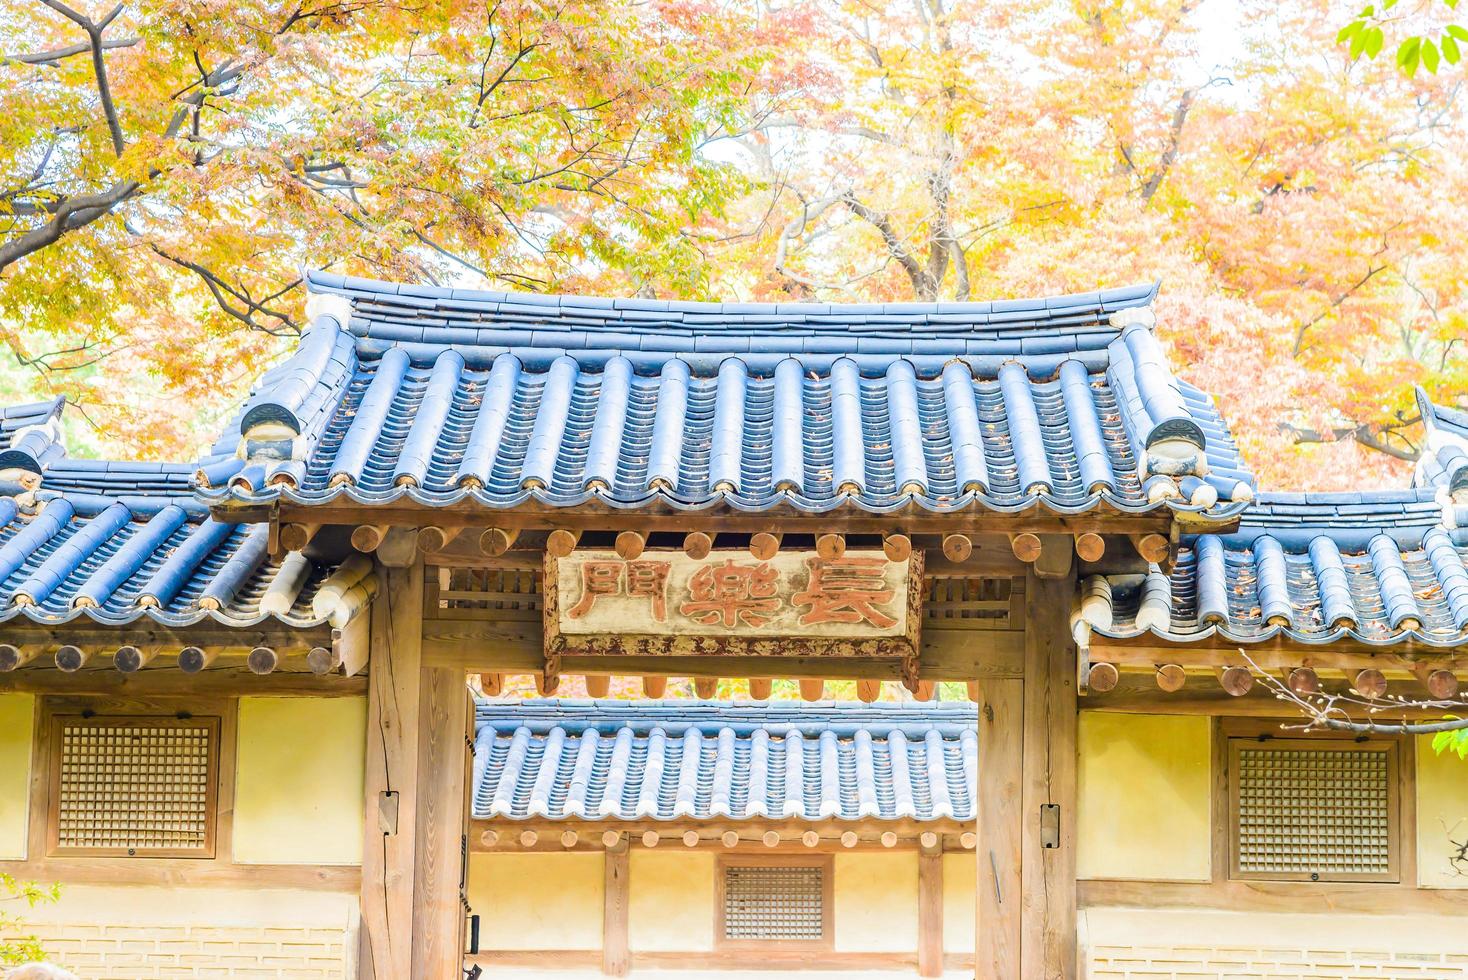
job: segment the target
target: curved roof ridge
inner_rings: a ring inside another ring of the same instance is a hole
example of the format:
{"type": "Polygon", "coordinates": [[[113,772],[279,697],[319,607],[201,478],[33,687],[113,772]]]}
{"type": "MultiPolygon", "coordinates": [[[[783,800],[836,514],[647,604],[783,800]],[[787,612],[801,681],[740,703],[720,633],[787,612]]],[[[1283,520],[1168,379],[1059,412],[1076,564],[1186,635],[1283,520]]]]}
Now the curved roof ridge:
{"type": "MultiPolygon", "coordinates": [[[[1102,314],[1152,303],[1160,282],[1142,283],[1080,293],[988,300],[869,303],[701,301],[507,291],[391,282],[308,269],[305,274],[308,289],[314,293],[334,293],[365,301],[397,302],[421,308],[443,300],[448,307],[463,303],[467,309],[496,306],[527,307],[526,312],[546,312],[553,309],[635,314],[679,313],[710,316],[744,317],[748,316],[779,317],[846,313],[866,318],[881,315],[910,316],[926,314],[968,316],[980,322],[1025,324],[1035,318],[1018,314],[1072,315],[1086,311],[1104,322],[1102,314]]],[[[657,317],[626,317],[630,320],[657,322],[657,317]]]]}
{"type": "Polygon", "coordinates": [[[512,701],[477,700],[476,726],[511,732],[523,727],[538,735],[557,728],[571,733],[593,729],[605,733],[627,728],[644,734],[657,727],[669,733],[691,730],[714,734],[728,727],[740,735],[755,730],[810,733],[829,731],[849,735],[860,729],[878,737],[899,729],[908,735],[935,730],[945,737],[955,737],[975,723],[977,707],[969,701],[935,702],[753,702],[672,700],[628,701],[609,699],[531,699],[512,701]]]}

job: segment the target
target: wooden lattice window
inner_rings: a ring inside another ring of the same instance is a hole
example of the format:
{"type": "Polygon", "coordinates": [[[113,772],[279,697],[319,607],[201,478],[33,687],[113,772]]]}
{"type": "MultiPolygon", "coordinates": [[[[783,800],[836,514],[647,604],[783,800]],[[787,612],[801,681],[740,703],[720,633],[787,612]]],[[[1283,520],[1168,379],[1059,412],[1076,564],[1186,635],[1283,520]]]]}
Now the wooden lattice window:
{"type": "Polygon", "coordinates": [[[54,854],[117,856],[210,858],[214,857],[219,765],[219,718],[127,717],[91,717],[59,715],[52,718],[52,794],[48,825],[49,850],[54,854]]]}
{"type": "Polygon", "coordinates": [[[1323,739],[1230,739],[1229,798],[1232,873],[1235,878],[1326,881],[1399,881],[1400,826],[1398,745],[1390,741],[1323,739]]]}
{"type": "Polygon", "coordinates": [[[719,945],[746,947],[753,945],[806,949],[829,949],[833,942],[832,862],[827,858],[730,858],[720,860],[716,936],[719,945]]]}
{"type": "Polygon", "coordinates": [[[1023,580],[1016,581],[1010,578],[978,578],[934,577],[928,579],[924,611],[927,626],[948,629],[1021,630],[1023,623],[1023,580]]]}

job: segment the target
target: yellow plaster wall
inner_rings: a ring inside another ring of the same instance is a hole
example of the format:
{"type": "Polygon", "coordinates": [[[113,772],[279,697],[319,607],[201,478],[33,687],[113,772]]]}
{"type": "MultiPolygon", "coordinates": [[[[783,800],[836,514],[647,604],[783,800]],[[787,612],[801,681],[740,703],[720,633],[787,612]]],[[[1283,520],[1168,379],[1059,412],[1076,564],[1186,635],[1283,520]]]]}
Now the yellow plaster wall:
{"type": "Polygon", "coordinates": [[[103,886],[64,883],[60,901],[24,911],[25,929],[37,935],[51,961],[89,980],[159,980],[244,977],[280,980],[345,980],[352,977],[359,925],[356,893],[216,887],[103,886]]]}
{"type": "Polygon", "coordinates": [[[635,849],[630,854],[630,875],[629,946],[632,951],[708,951],[713,949],[716,885],[716,858],[712,852],[659,850],[635,849]]]}
{"type": "Polygon", "coordinates": [[[835,950],[843,952],[895,952],[912,953],[917,947],[918,855],[913,851],[886,853],[836,854],[834,864],[835,950]]]}
{"type": "Polygon", "coordinates": [[[598,852],[544,853],[477,853],[471,854],[468,887],[471,910],[481,916],[481,948],[487,950],[600,950],[602,933],[604,876],[603,855],[598,852]]]}
{"type": "Polygon", "coordinates": [[[366,698],[243,697],[239,703],[236,787],[233,830],[233,858],[237,864],[359,864],[362,852],[365,752],[366,698]]]}
{"type": "Polygon", "coordinates": [[[1462,980],[1468,976],[1467,917],[1429,914],[1377,915],[1343,913],[1307,914],[1221,910],[1092,908],[1081,911],[1081,933],[1085,938],[1082,975],[1094,980],[1199,980],[1338,980],[1345,977],[1413,978],[1417,980],[1462,980]]]}
{"type": "Polygon", "coordinates": [[[35,697],[28,694],[0,694],[0,859],[26,859],[30,771],[34,723],[35,697]]]}
{"type": "Polygon", "coordinates": [[[1468,763],[1452,753],[1440,755],[1431,748],[1431,736],[1419,736],[1416,748],[1417,770],[1417,848],[1418,882],[1422,887],[1443,888],[1468,888],[1468,865],[1457,869],[1450,861],[1454,841],[1461,843],[1468,839],[1468,763]]]}
{"type": "Polygon", "coordinates": [[[945,951],[973,955],[976,943],[976,891],[978,868],[974,851],[943,854],[943,947],[945,951]]]}
{"type": "Polygon", "coordinates": [[[1081,878],[1206,881],[1211,879],[1210,809],[1211,805],[1211,722],[1207,717],[1129,714],[1089,710],[1080,712],[1078,751],[1078,873],[1081,878]]]}

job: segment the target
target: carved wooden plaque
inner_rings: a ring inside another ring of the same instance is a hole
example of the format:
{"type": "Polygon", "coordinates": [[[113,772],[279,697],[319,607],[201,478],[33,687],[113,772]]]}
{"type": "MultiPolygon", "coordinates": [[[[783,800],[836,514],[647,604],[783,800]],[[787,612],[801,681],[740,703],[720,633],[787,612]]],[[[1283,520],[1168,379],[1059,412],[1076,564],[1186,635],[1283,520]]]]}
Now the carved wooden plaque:
{"type": "Polygon", "coordinates": [[[699,560],[678,551],[648,551],[635,560],[625,560],[610,551],[579,551],[564,560],[546,555],[544,623],[547,655],[680,655],[916,657],[918,651],[922,594],[922,557],[919,552],[904,562],[890,562],[881,551],[848,551],[841,559],[825,559],[812,552],[782,552],[770,560],[755,559],[746,551],[716,551],[699,560]]]}

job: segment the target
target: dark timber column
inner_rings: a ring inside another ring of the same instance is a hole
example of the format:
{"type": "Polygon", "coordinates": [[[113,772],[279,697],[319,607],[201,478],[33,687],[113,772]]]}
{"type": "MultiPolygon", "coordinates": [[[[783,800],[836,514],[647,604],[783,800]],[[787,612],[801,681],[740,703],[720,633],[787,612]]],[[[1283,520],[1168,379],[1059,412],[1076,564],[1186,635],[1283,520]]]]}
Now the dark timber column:
{"type": "Polygon", "coordinates": [[[366,761],[365,819],[361,893],[361,933],[359,975],[362,980],[401,980],[412,977],[412,955],[418,775],[420,762],[417,737],[419,731],[423,574],[421,563],[408,568],[380,568],[384,586],[371,608],[366,761]]]}
{"type": "Polygon", "coordinates": [[[430,668],[421,671],[416,861],[415,866],[413,980],[461,980],[465,915],[459,898],[465,874],[466,792],[466,761],[471,720],[470,698],[462,671],[446,668],[430,668]]]}
{"type": "Polygon", "coordinates": [[[977,683],[979,764],[976,816],[977,895],[976,976],[981,980],[1017,980],[1021,975],[1021,795],[1023,780],[1022,736],[1024,683],[1020,678],[986,678],[977,683]]]}
{"type": "Polygon", "coordinates": [[[1023,707],[1023,772],[1021,835],[1022,843],[1023,919],[1021,945],[1021,973],[1026,979],[1069,980],[1077,976],[1076,921],[1076,861],[1075,857],[1077,697],[1075,678],[1075,655],[1069,628],[1075,586],[1067,568],[1065,578],[1044,578],[1031,571],[1026,576],[1025,673],[1023,707]]]}

